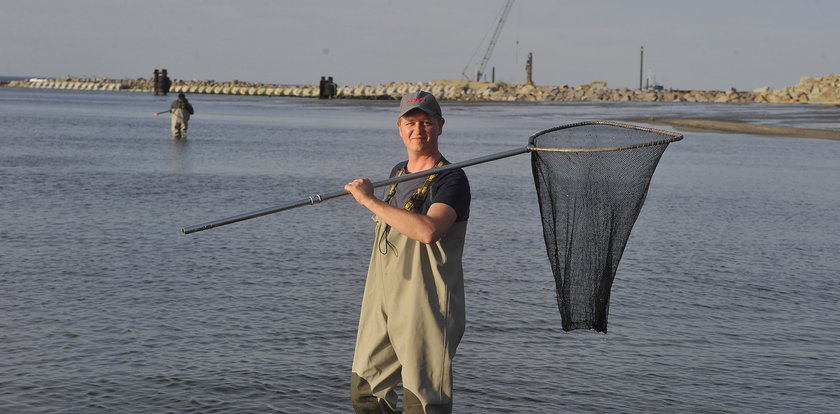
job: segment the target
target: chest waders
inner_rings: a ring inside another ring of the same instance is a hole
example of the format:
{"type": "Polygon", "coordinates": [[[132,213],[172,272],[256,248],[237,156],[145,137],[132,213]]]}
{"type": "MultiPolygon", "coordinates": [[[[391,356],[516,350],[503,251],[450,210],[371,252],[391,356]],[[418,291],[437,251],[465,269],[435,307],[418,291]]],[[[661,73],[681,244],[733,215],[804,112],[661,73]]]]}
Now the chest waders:
{"type": "Polygon", "coordinates": [[[190,114],[185,108],[178,107],[171,109],[171,128],[172,138],[187,138],[187,133],[188,125],[190,114]]]}
{"type": "MultiPolygon", "coordinates": [[[[446,235],[435,243],[426,244],[410,239],[374,216],[376,233],[363,297],[353,365],[352,395],[357,413],[368,412],[382,413],[395,410],[397,406],[396,386],[402,381],[405,396],[404,407],[406,413],[451,413],[452,395],[452,360],[465,329],[465,311],[462,264],[462,255],[467,225],[466,221],[455,222],[446,235]]],[[[415,211],[423,202],[435,177],[430,177],[403,206],[415,211]]],[[[392,186],[388,199],[389,202],[395,191],[392,186]]]]}

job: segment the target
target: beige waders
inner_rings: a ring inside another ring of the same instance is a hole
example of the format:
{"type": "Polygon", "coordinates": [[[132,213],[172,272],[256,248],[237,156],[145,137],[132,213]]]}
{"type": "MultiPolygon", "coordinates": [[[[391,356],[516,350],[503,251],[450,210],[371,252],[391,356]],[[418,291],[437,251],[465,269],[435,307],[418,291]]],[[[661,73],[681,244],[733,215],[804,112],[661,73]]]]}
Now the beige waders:
{"type": "Polygon", "coordinates": [[[173,139],[183,139],[187,138],[187,132],[190,115],[186,109],[182,108],[171,108],[171,131],[173,139]]]}
{"type": "Polygon", "coordinates": [[[351,392],[356,413],[392,413],[397,407],[396,386],[402,381],[405,397],[403,406],[406,413],[450,413],[452,406],[452,360],[465,329],[465,310],[462,265],[461,261],[467,222],[456,222],[445,236],[434,244],[424,244],[406,237],[374,216],[376,223],[376,235],[364,292],[352,370],[353,376],[351,392]]]}

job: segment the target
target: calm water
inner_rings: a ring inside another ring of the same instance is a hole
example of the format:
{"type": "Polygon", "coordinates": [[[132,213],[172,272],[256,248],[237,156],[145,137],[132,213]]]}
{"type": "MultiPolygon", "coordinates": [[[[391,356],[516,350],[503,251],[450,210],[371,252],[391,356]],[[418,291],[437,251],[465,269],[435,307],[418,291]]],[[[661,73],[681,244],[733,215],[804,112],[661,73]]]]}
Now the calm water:
{"type": "MultiPolygon", "coordinates": [[[[394,128],[395,102],[207,96],[189,96],[196,108],[187,143],[168,141],[168,118],[151,116],[175,99],[128,93],[1,89],[0,103],[0,413],[348,413],[349,369],[372,232],[369,214],[347,197],[185,236],[178,231],[183,227],[338,190],[358,175],[380,180],[405,155],[394,128]]],[[[474,194],[465,258],[468,328],[455,362],[455,408],[458,413],[768,413],[835,412],[840,400],[840,254],[840,219],[840,142],[687,132],[685,140],[671,145],[662,158],[616,277],[610,306],[609,334],[561,330],[527,154],[467,168],[474,194]]],[[[639,116],[722,116],[788,126],[840,128],[840,109],[819,106],[666,104],[443,104],[447,120],[441,149],[450,160],[463,160],[523,146],[529,135],[544,128],[573,122],[639,116]]]]}

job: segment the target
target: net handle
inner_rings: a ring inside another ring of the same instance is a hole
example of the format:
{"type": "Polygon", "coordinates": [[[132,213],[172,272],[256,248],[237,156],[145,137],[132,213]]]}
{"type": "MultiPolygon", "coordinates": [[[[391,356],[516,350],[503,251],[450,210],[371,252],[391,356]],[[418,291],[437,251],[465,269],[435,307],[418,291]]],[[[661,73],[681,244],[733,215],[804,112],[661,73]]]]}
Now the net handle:
{"type": "MultiPolygon", "coordinates": [[[[351,194],[345,190],[335,192],[323,195],[318,194],[310,195],[305,199],[259,210],[187,227],[181,229],[182,234],[188,234],[242,221],[303,206],[317,204],[323,201],[351,194]]],[[[450,164],[416,173],[408,174],[372,183],[374,188],[385,186],[454,169],[475,165],[521,154],[529,151],[531,147],[527,146],[450,164]]]]}

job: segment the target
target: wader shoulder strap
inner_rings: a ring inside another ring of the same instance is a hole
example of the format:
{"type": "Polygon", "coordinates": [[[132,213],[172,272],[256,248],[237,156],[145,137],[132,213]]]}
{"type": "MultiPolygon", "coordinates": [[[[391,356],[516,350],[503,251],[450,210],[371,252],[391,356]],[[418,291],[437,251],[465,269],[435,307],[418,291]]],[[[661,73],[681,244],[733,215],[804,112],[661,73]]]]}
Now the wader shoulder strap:
{"type": "MultiPolygon", "coordinates": [[[[402,208],[408,211],[412,211],[420,206],[426,198],[432,182],[439,175],[436,173],[428,176],[422,186],[418,188],[412,196],[406,202],[402,208]]],[[[384,202],[388,203],[396,192],[397,182],[390,187],[387,197],[384,202]]],[[[449,164],[451,163],[443,157],[434,165],[434,169],[449,164]]],[[[402,167],[396,176],[401,176],[405,171],[407,165],[402,167]]]]}

